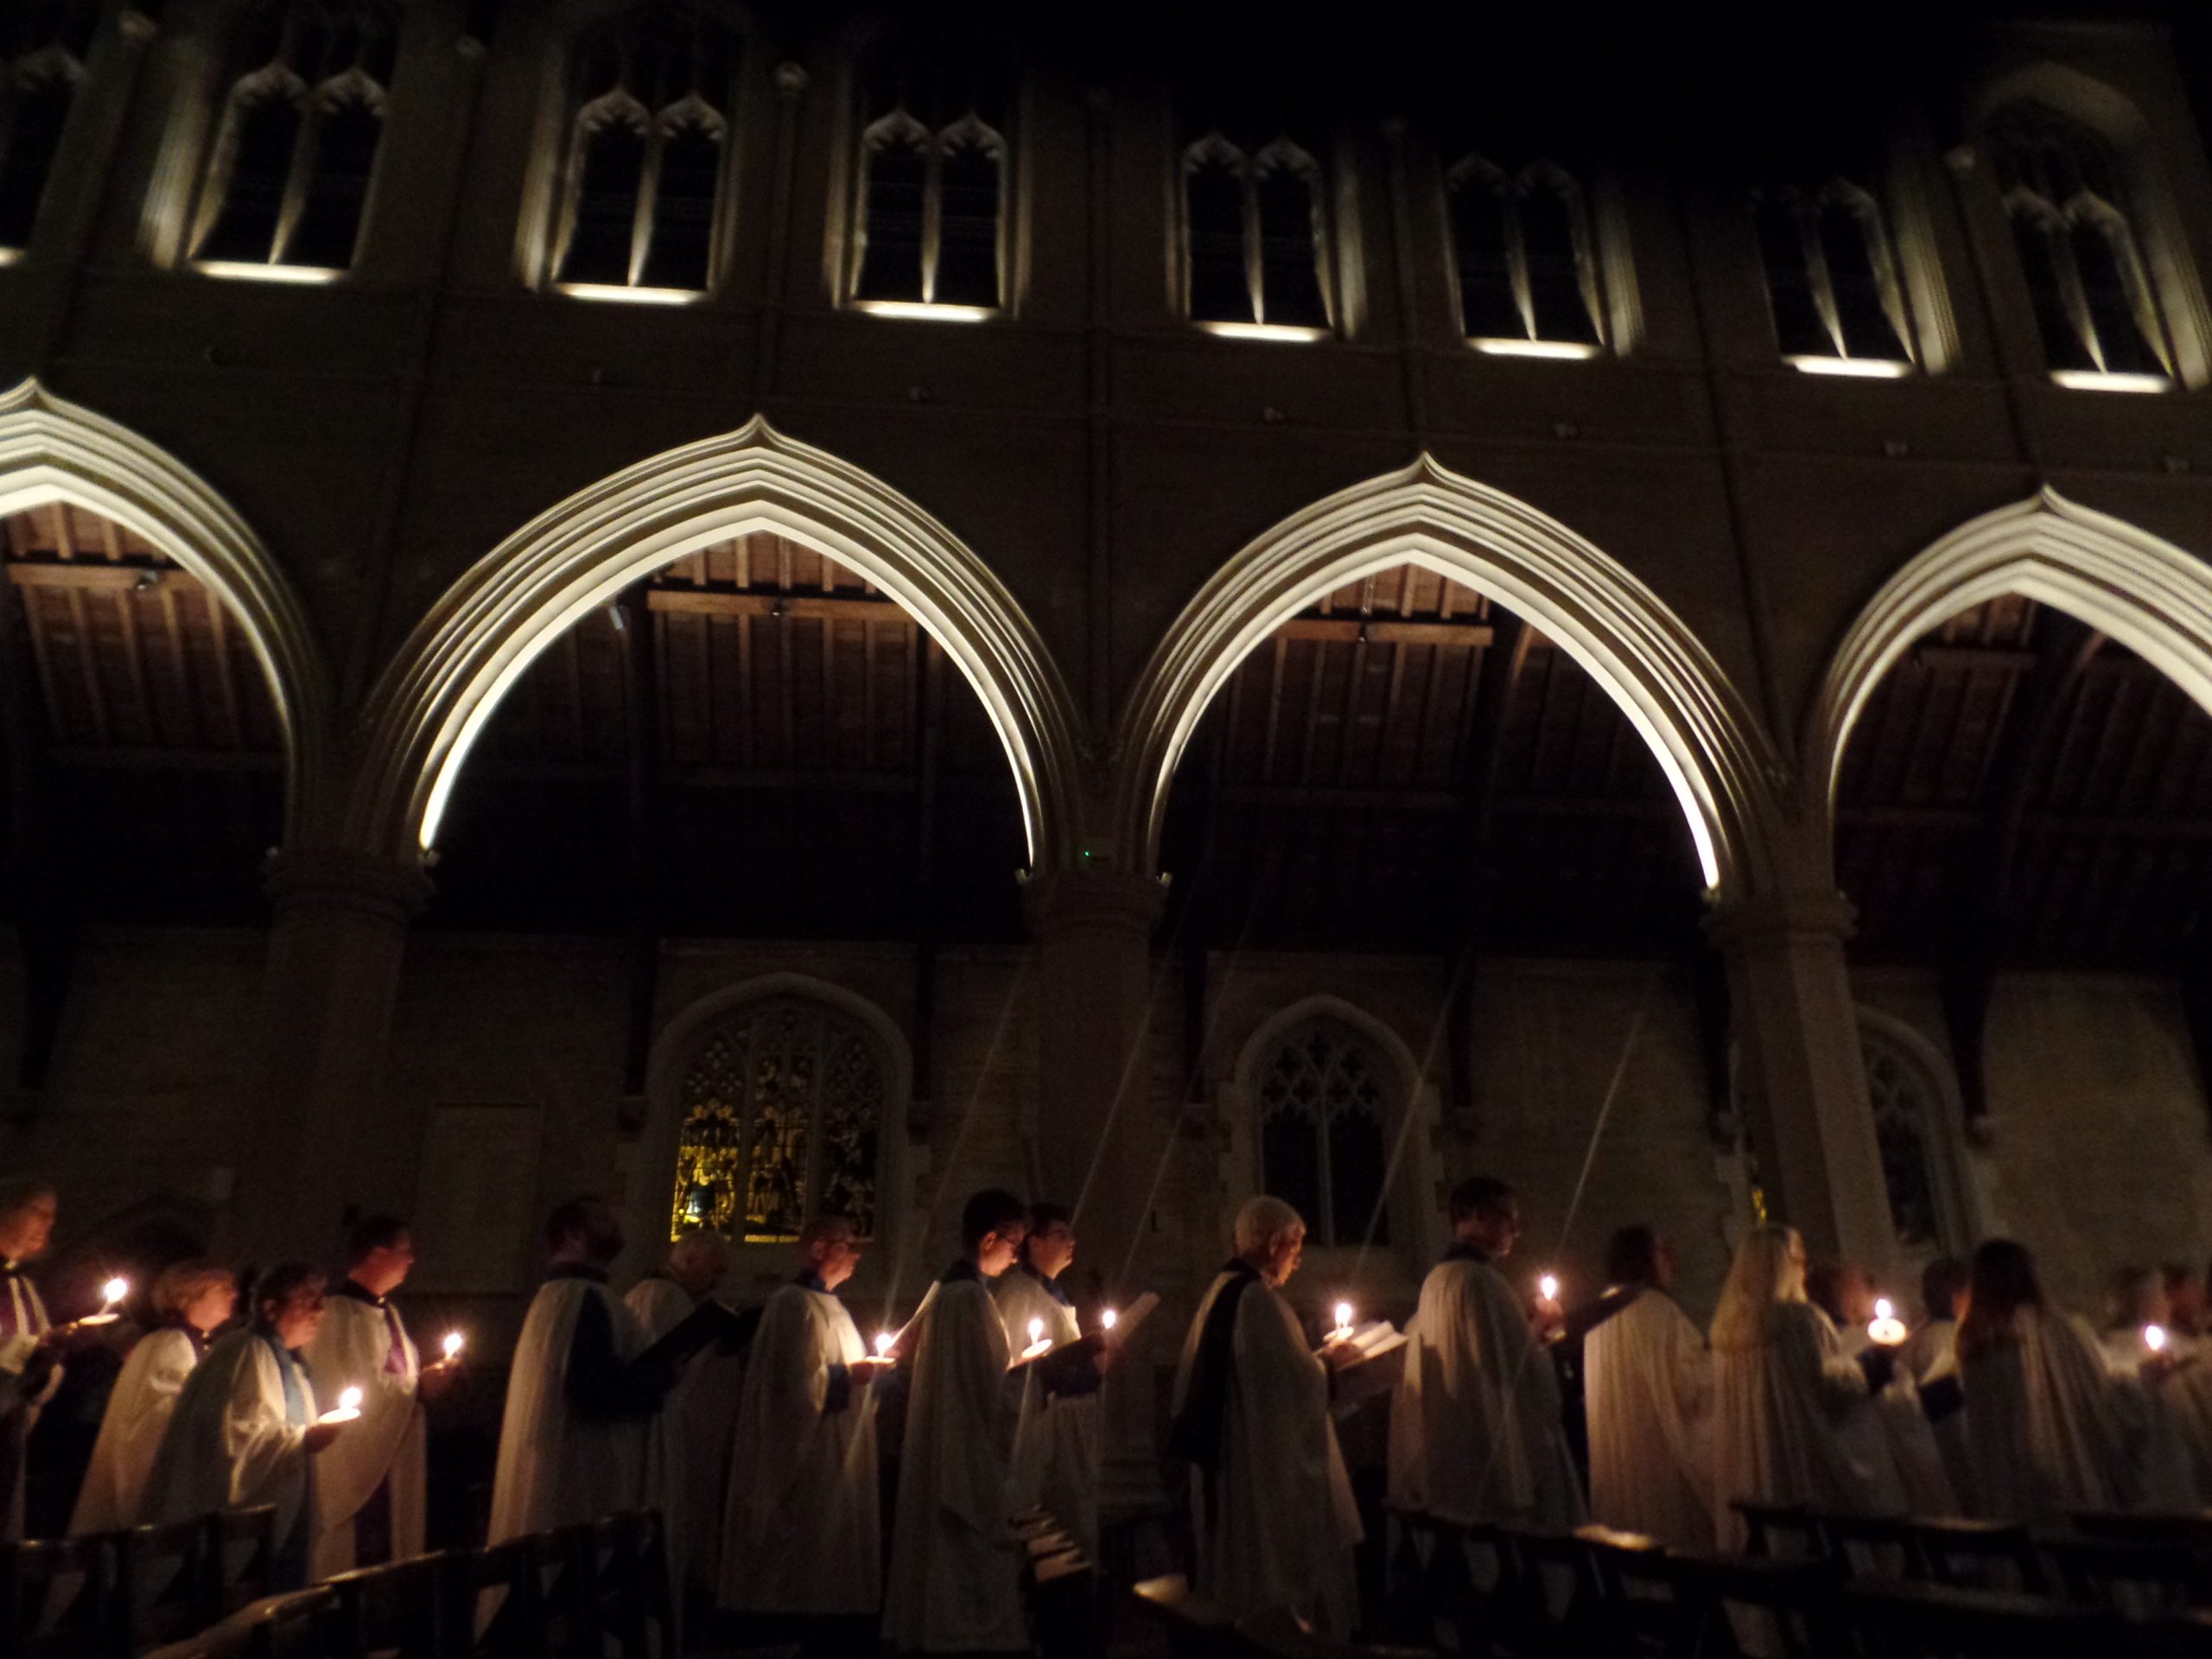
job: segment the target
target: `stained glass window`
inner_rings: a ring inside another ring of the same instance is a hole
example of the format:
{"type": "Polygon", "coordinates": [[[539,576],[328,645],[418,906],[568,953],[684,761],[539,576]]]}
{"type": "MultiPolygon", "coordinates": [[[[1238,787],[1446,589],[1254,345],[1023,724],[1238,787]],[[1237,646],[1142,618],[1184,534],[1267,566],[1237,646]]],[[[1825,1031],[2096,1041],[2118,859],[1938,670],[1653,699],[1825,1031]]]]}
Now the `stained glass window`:
{"type": "Polygon", "coordinates": [[[1258,1091],[1262,1189],[1293,1205],[1307,1219],[1310,1242],[1322,1247],[1389,1243],[1388,1211],[1383,1202],[1390,1109],[1388,1065],[1372,1041],[1343,1020],[1319,1015],[1298,1021],[1276,1044],[1262,1065],[1258,1091]]]}
{"type": "Polygon", "coordinates": [[[1941,1106],[1923,1068],[1890,1043],[1862,1031],[1862,1052],[1886,1190],[1895,1230],[1900,1244],[1911,1250],[1944,1246],[1947,1231],[1932,1141],[1941,1106]]]}
{"type": "Polygon", "coordinates": [[[671,1220],[671,1237],[690,1228],[705,1228],[750,1243],[795,1240],[806,1218],[817,1212],[843,1216],[862,1237],[873,1236],[877,1212],[878,1166],[887,1085],[879,1047],[861,1022],[825,1005],[798,997],[780,996],[744,1005],[712,1028],[684,1076],[678,1097],[683,1111],[671,1220]]]}

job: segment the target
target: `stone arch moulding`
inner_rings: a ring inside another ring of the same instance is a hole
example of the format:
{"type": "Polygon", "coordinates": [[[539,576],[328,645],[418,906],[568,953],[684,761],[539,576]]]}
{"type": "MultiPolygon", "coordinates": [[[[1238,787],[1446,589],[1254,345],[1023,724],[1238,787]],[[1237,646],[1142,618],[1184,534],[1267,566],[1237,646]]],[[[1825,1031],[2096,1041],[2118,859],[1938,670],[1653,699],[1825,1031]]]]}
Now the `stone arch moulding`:
{"type": "Polygon", "coordinates": [[[1402,471],[1354,485],[1292,516],[1245,547],[1192,598],[1153,656],[1126,706],[1119,734],[1113,823],[1122,855],[1142,869],[1155,868],[1168,795],[1182,753],[1206,708],[1239,663],[1280,624],[1336,587],[1408,562],[1463,582],[1525,617],[1599,680],[1650,748],[1681,806],[1707,886],[1726,898],[1764,885],[1770,874],[1773,779],[1782,775],[1770,741],[1702,643],[1653,591],[1599,548],[1530,505],[1451,471],[1425,454],[1402,471]]]}
{"type": "Polygon", "coordinates": [[[2212,713],[2212,571],[2202,560],[2161,537],[2080,505],[2046,487],[2034,498],[1986,513],[1945,536],[1893,574],[1853,623],[1834,653],[1808,721],[1803,746],[1803,786],[1818,796],[1803,804],[1833,831],[1833,803],[1846,744],[1875,686],[1923,633],[1961,611],[2012,593],[2062,609],[2135,652],[2173,680],[2199,706],[2212,713]]]}
{"type": "Polygon", "coordinates": [[[1077,837],[1081,798],[1078,723],[1065,680],[1033,626],[988,566],[942,524],[864,470],[781,435],[758,415],[737,430],[650,457],[580,491],[520,529],[464,573],[415,629],[372,695],[367,754],[347,820],[348,842],[367,851],[408,856],[430,846],[471,745],[504,694],[560,632],[637,581],[696,549],[733,536],[766,531],[806,543],[860,573],[896,601],[940,644],[982,699],[1014,772],[1032,864],[1046,868],[1065,861],[1077,837]]]}
{"type": "Polygon", "coordinates": [[[33,378],[0,393],[0,517],[60,501],[76,505],[131,531],[206,586],[242,626],[269,683],[283,733],[286,784],[284,834],[289,843],[317,825],[327,797],[325,766],[330,750],[330,705],[325,665],[303,608],[285,574],[242,517],[207,483],[173,455],[117,423],[54,396],[33,378]]]}
{"type": "Polygon", "coordinates": [[[652,1266],[664,1248],[668,1211],[683,1116],[678,1097],[686,1066],[718,1020],[747,1005],[781,996],[819,1002],[858,1021],[876,1040],[885,1065],[886,1116],[881,1133],[882,1193],[895,1196],[896,1205],[887,1205],[892,1242],[902,1255],[912,1222],[906,1180],[912,1172],[905,1131],[912,1083],[912,1052],[906,1035],[881,1007],[858,993],[808,975],[779,970],[723,986],[688,1004],[657,1035],[648,1058],[645,1084],[645,1128],[625,1220],[632,1250],[642,1252],[638,1266],[652,1266]]]}

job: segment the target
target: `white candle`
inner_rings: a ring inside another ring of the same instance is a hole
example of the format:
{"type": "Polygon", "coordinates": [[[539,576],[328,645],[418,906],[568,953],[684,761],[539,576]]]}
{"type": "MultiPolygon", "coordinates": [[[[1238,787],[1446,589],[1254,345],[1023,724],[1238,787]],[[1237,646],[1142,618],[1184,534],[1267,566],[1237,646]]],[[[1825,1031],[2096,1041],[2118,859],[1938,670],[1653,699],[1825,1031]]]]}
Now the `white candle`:
{"type": "Polygon", "coordinates": [[[125,1278],[115,1277],[106,1281],[102,1288],[106,1307],[112,1307],[122,1301],[129,1293],[129,1282],[125,1278]]]}
{"type": "Polygon", "coordinates": [[[1555,1302],[1559,1294],[1560,1281],[1554,1274],[1548,1273],[1541,1276],[1537,1284],[1541,1300],[1547,1302],[1555,1302]]]}
{"type": "Polygon", "coordinates": [[[1354,1309],[1349,1302],[1340,1302],[1335,1305],[1334,1311],[1336,1324],[1334,1334],[1340,1338],[1351,1336],[1354,1309]]]}
{"type": "Polygon", "coordinates": [[[1874,1304],[1875,1319],[1868,1325],[1868,1335],[1871,1341],[1881,1346],[1895,1346],[1904,1343],[1908,1333],[1903,1323],[1896,1319],[1894,1305],[1888,1298],[1877,1298],[1874,1304]]]}
{"type": "Polygon", "coordinates": [[[455,1359],[463,1347],[465,1339],[461,1332],[454,1331],[447,1333],[443,1339],[442,1348],[445,1358],[448,1361],[455,1359]]]}
{"type": "Polygon", "coordinates": [[[2167,1347],[2168,1334],[2163,1326],[2156,1324],[2148,1324],[2143,1329],[2143,1338],[2145,1347],[2152,1354],[2160,1353],[2167,1347]]]}
{"type": "Polygon", "coordinates": [[[1031,1319],[1028,1322],[1028,1333],[1032,1345],[1042,1340],[1044,1331],[1044,1322],[1040,1317],[1031,1319]]]}
{"type": "Polygon", "coordinates": [[[1118,1316],[1116,1311],[1109,1307],[1103,1310],[1101,1317],[1102,1329],[1109,1332],[1114,1330],[1117,1323],[1118,1316]]]}
{"type": "Polygon", "coordinates": [[[875,1337],[875,1349],[878,1357],[887,1357],[896,1340],[894,1332],[881,1330],[875,1337]]]}

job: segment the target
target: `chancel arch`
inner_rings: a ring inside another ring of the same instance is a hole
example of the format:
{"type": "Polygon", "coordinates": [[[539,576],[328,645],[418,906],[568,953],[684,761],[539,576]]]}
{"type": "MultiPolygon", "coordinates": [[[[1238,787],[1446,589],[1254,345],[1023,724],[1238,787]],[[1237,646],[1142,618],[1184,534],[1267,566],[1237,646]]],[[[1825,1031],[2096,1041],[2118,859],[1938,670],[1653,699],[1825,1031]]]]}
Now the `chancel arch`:
{"type": "MultiPolygon", "coordinates": [[[[509,537],[450,588],[407,641],[372,697],[367,758],[347,827],[361,847],[403,856],[434,845],[464,764],[494,710],[553,643],[634,587],[684,561],[760,538],[768,546],[798,550],[823,568],[817,586],[844,582],[892,602],[972,688],[1012,772],[1027,861],[1046,866],[1064,861],[1077,834],[1077,719],[1065,686],[1040,637],[1002,582],[950,530],[863,470],[780,435],[758,416],[736,431],[645,460],[572,496],[509,537]]],[[[683,585],[731,593],[724,609],[792,618],[835,593],[799,594],[780,577],[753,581],[750,555],[683,585]]],[[[781,571],[790,554],[770,551],[781,571]]]]}

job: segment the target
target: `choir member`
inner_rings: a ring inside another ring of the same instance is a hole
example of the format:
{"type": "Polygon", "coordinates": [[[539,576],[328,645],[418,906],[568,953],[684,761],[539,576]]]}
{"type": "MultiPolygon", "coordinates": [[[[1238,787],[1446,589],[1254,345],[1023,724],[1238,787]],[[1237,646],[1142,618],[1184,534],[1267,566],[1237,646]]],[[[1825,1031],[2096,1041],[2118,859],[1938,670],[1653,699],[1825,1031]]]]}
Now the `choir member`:
{"type": "Polygon", "coordinates": [[[2212,1500],[2212,1349],[2208,1349],[2204,1278],[2186,1263],[2169,1262],[2162,1269],[2169,1302],[2171,1347],[2178,1366],[2163,1387],[2189,1451],[2196,1491],[2212,1500]]]}
{"type": "MultiPolygon", "coordinates": [[[[317,1397],[301,1351],[312,1341],[325,1313],[325,1276],[303,1263],[283,1263],[265,1270],[252,1288],[251,1324],[216,1342],[186,1381],[156,1458],[144,1497],[143,1518],[152,1524],[190,1520],[222,1509],[273,1505],[276,1512],[272,1583],[278,1589],[299,1588],[307,1582],[315,1519],[315,1475],[319,1455],[345,1432],[345,1425],[319,1422],[317,1397]]],[[[366,1378],[329,1378],[324,1387],[334,1396],[345,1386],[365,1387],[366,1378]]]]}
{"type": "Polygon", "coordinates": [[[2183,1421],[2189,1404],[2173,1384],[2175,1367],[2194,1352],[2177,1344],[2171,1330],[2171,1307],[2162,1272],[2154,1268],[2126,1268],[2114,1274],[2107,1301],[2107,1321],[2098,1340],[2107,1367],[2131,1398],[2127,1409],[2139,1425],[2121,1484],[2126,1497],[2133,1506],[2164,1511],[2197,1509],[2199,1503],[2195,1464],[2183,1421]],[[2161,1345],[2154,1349],[2148,1333],[2154,1326],[2164,1334],[2161,1345]]]}
{"type": "Polygon", "coordinates": [[[1775,1224],[1754,1227],[1738,1250],[1710,1332],[1717,1372],[1714,1446],[1715,1518],[1724,1548],[1742,1548],[1745,1528],[1732,1506],[1740,1502],[1802,1505],[1827,1512],[1863,1515],[1880,1506],[1879,1471],[1855,1458],[1841,1431],[1844,1424],[1889,1377],[1894,1351],[1874,1348],[1858,1362],[1847,1357],[1827,1316],[1806,1300],[1804,1244],[1794,1229],[1775,1224]]]}
{"type": "MultiPolygon", "coordinates": [[[[1872,1389],[1866,1405],[1847,1413],[1839,1429],[1853,1461],[1866,1471],[1872,1483],[1867,1502],[1876,1512],[1948,1516],[1959,1509],[1951,1482],[1900,1344],[1888,1382],[1872,1389]]],[[[1839,1350],[1854,1361],[1873,1346],[1871,1327],[1877,1316],[1874,1287],[1869,1274],[1856,1264],[1846,1262],[1815,1269],[1808,1274],[1808,1300],[1830,1320],[1839,1350]]]]}
{"type": "MultiPolygon", "coordinates": [[[[1100,1427],[1100,1368],[1088,1358],[1052,1374],[1051,1384],[1035,1377],[1025,1391],[1014,1452],[1014,1507],[1018,1510],[1041,1506],[1069,1533],[1088,1557],[1096,1560],[1098,1543],[1097,1485],[1100,1427]]],[[[1076,1241],[1071,1212],[1057,1204],[1037,1203],[1030,1209],[1028,1230],[1015,1266],[992,1284],[1011,1351],[1028,1347],[1033,1322],[1056,1347],[1077,1342],[1082,1336],[1075,1306],[1059,1282],[1074,1259],[1076,1241]]]]}
{"type": "Polygon", "coordinates": [[[317,1580],[352,1568],[419,1555],[424,1548],[426,1428],[421,1399],[442,1393],[454,1374],[454,1362],[442,1359],[425,1368],[391,1297],[405,1281],[415,1258],[410,1229],[398,1217],[373,1215],[355,1224],[347,1239],[347,1274],[334,1292],[307,1357],[327,1394],[341,1384],[362,1388],[361,1417],[316,1465],[317,1535],[312,1567],[317,1580]]]}
{"type": "Polygon", "coordinates": [[[1931,1261],[1923,1269],[1921,1281],[1922,1320],[1910,1332],[1900,1353],[1900,1364],[1918,1385],[1955,1373],[1957,1320],[1968,1281],[1968,1266],[1956,1258],[1946,1256],[1931,1261]]]}
{"type": "Polygon", "coordinates": [[[645,1334],[634,1313],[607,1287],[607,1273],[625,1243],[618,1219],[604,1200],[588,1197],[565,1202],[550,1212],[544,1232],[550,1257],[548,1275],[531,1305],[513,1355],[497,1458],[487,1542],[494,1542],[659,1503],[658,1459],[652,1455],[651,1426],[675,1380],[675,1367],[661,1354],[648,1355],[645,1334]]]}
{"type": "Polygon", "coordinates": [[[1487,1522],[1568,1530],[1587,1518],[1580,1482],[1565,1433],[1559,1379],[1549,1353],[1532,1325],[1526,1304],[1496,1265],[1510,1255],[1522,1226],[1519,1196],[1503,1181],[1476,1176],[1458,1184],[1448,1200],[1454,1241],[1427,1277],[1408,1331],[1404,1372],[1391,1408],[1390,1487],[1394,1503],[1459,1524],[1487,1522]]]}
{"type": "Polygon", "coordinates": [[[960,1256],[937,1281],[909,1332],[911,1375],[883,1625],[884,1638],[901,1650],[931,1653],[1010,1653],[1028,1649],[1020,1583],[1020,1556],[1009,1523],[1011,1464],[1020,1385],[1008,1380],[1013,1354],[986,1281],[1012,1268],[1027,1228],[1027,1208],[1011,1193],[992,1188],[974,1195],[963,1210],[960,1256]]]}
{"type": "Polygon", "coordinates": [[[771,1295],[753,1341],[735,1429],[717,1600],[722,1605],[799,1638],[802,1654],[875,1654],[874,1625],[882,1591],[875,1414],[868,1382],[874,1365],[855,1322],[836,1294],[858,1266],[862,1253],[849,1221],[835,1217],[817,1218],[802,1231],[800,1274],[771,1295]]]}
{"type": "Polygon", "coordinates": [[[2171,1331],[2191,1348],[2206,1335],[2206,1286],[2203,1275],[2188,1263],[2170,1261],[2160,1268],[2169,1300],[2171,1331]]]}
{"type": "Polygon", "coordinates": [[[1234,1219],[1234,1257],[1217,1273],[1198,1308],[1183,1349],[1173,1389],[1169,1451],[1191,1465],[1198,1588],[1235,1618],[1289,1605],[1332,1635],[1349,1637],[1357,1614],[1351,1554],[1363,1535],[1329,1410],[1334,1344],[1318,1356],[1309,1346],[1296,1312],[1280,1293],[1301,1261],[1306,1228],[1297,1211],[1280,1199],[1262,1196],[1246,1202],[1234,1219]]]}
{"type": "MultiPolygon", "coordinates": [[[[719,1560],[722,1510],[729,1474],[730,1449],[743,1375],[741,1357],[709,1348],[694,1355],[682,1365],[660,1420],[668,1545],[672,1576],[679,1589],[693,1585],[710,1596],[719,1560]]],[[[623,1299],[652,1344],[668,1335],[721,1286],[733,1262],[729,1241],[712,1231],[692,1229],[673,1243],[663,1268],[637,1282],[623,1299]]]]}
{"type": "Polygon", "coordinates": [[[0,1541],[21,1537],[22,1533],[25,1496],[25,1452],[39,1408],[60,1386],[60,1374],[50,1324],[40,1294],[28,1274],[28,1264],[44,1253],[58,1213],[58,1191],[49,1184],[27,1177],[0,1181],[0,1541]]]}
{"type": "Polygon", "coordinates": [[[2144,1427],[2137,1404],[2107,1369],[2088,1328],[2048,1306],[2031,1252],[2011,1240],[1990,1240],[1976,1249],[1958,1343],[1976,1507],[1984,1516],[2040,1524],[2063,1523],[2072,1511],[2117,1510],[2126,1503],[2124,1475],[2144,1427]]]}
{"type": "Polygon", "coordinates": [[[1714,1540],[1711,1477],[1712,1357],[1703,1336],[1673,1299],[1678,1266],[1669,1242],[1649,1226],[1636,1224],[1614,1233],[1607,1253],[1610,1312],[1584,1338],[1583,1363],[1589,1444],[1592,1513],[1607,1526],[1643,1533],[1679,1548],[1709,1549],[1714,1540]]]}
{"type": "Polygon", "coordinates": [[[188,1379],[207,1351],[212,1332],[230,1320],[237,1304],[237,1283],[230,1270],[205,1260],[174,1263],[156,1276],[149,1296],[158,1323],[133,1345],[111,1389],[68,1529],[75,1536],[133,1527],[143,1520],[143,1498],[155,1459],[188,1379]]]}

